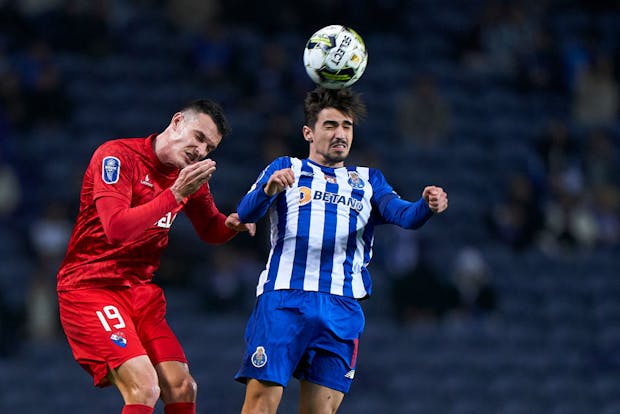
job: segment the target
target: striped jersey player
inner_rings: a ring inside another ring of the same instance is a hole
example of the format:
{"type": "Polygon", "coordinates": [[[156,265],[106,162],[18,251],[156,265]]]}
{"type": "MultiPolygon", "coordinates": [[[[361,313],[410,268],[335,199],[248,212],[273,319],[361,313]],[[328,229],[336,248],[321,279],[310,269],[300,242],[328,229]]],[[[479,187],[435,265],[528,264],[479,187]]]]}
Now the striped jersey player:
{"type": "Polygon", "coordinates": [[[242,222],[255,222],[268,214],[270,223],[271,249],[266,266],[259,278],[257,289],[257,301],[246,330],[246,352],[236,379],[247,384],[245,402],[241,413],[262,412],[276,413],[283,390],[292,375],[300,380],[300,413],[318,406],[321,412],[336,412],[354,377],[359,338],[364,328],[364,317],[358,300],[368,297],[373,289],[367,266],[372,256],[374,225],[390,223],[409,229],[419,228],[435,213],[439,213],[447,209],[447,196],[443,189],[433,186],[425,187],[419,200],[412,202],[400,199],[378,169],[344,165],[353,139],[353,123],[366,112],[359,95],[348,89],[333,90],[318,88],[306,95],[303,135],[309,146],[309,158],[303,159],[285,156],[276,159],[266,167],[240,203],[237,211],[242,222]]]}

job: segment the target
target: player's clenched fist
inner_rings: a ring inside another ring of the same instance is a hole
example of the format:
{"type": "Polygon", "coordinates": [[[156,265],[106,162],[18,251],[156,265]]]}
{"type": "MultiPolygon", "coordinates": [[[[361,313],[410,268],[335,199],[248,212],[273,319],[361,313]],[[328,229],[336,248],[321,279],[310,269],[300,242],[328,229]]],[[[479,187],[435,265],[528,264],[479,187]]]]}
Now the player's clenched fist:
{"type": "Polygon", "coordinates": [[[430,209],[435,213],[440,213],[447,209],[448,205],[448,200],[447,193],[441,187],[433,186],[426,186],[423,191],[423,197],[430,209]]]}
{"type": "Polygon", "coordinates": [[[283,191],[286,187],[290,187],[294,184],[295,180],[294,174],[292,168],[286,168],[274,172],[268,181],[264,188],[265,194],[271,197],[276,194],[283,191]]]}

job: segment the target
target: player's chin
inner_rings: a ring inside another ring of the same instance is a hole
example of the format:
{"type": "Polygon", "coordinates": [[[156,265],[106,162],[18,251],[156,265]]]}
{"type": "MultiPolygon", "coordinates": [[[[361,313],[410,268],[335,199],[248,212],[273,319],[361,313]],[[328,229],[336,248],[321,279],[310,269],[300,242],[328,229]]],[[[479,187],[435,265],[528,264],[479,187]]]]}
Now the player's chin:
{"type": "Polygon", "coordinates": [[[332,162],[340,162],[344,161],[347,157],[349,153],[348,149],[344,149],[340,150],[333,150],[330,155],[332,156],[330,157],[332,162]]]}

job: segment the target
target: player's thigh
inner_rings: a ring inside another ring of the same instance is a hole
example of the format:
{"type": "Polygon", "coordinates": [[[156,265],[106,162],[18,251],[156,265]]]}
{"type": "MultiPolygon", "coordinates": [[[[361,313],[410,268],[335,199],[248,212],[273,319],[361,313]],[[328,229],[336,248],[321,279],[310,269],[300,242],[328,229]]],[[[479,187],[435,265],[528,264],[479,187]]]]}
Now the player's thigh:
{"type": "Polygon", "coordinates": [[[262,413],[271,414],[275,414],[280,403],[283,393],[283,386],[272,382],[265,381],[261,381],[254,379],[249,379],[247,383],[245,399],[242,410],[242,414],[262,413]]]}
{"type": "Polygon", "coordinates": [[[272,291],[261,295],[258,300],[247,326],[245,335],[246,343],[246,348],[241,367],[235,378],[243,383],[249,378],[276,383],[286,386],[304,353],[314,330],[307,328],[308,324],[313,322],[307,320],[306,314],[303,310],[306,302],[305,292],[293,291],[272,291]]]}
{"type": "Polygon", "coordinates": [[[179,340],[173,332],[166,319],[166,301],[164,297],[162,289],[155,285],[151,284],[142,286],[136,288],[134,294],[136,301],[135,318],[139,320],[138,329],[138,334],[152,362],[155,366],[163,362],[170,361],[175,361],[185,364],[188,362],[179,340]]]}
{"type": "Polygon", "coordinates": [[[331,414],[336,412],[342,402],[344,397],[344,393],[327,387],[302,380],[300,383],[300,414],[331,414]]]}
{"type": "Polygon", "coordinates": [[[61,323],[76,360],[93,376],[96,385],[108,385],[107,376],[109,368],[117,368],[129,359],[146,354],[131,317],[130,305],[127,300],[127,290],[91,289],[79,290],[59,293],[59,307],[61,323]]]}
{"type": "Polygon", "coordinates": [[[303,361],[298,367],[295,374],[297,378],[344,393],[348,392],[355,374],[359,342],[365,322],[363,312],[358,302],[352,299],[339,297],[332,295],[320,295],[322,313],[320,314],[321,322],[316,334],[303,361]]]}

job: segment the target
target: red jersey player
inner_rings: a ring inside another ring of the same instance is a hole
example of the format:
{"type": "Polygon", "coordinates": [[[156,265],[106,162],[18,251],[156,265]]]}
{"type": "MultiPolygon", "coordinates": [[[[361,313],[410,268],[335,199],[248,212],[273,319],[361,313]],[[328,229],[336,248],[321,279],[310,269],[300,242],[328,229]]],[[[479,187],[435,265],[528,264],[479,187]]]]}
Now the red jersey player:
{"type": "Polygon", "coordinates": [[[145,138],[118,139],[106,142],[96,150],[85,173],[80,198],[80,208],[65,258],[59,270],[57,284],[61,322],[76,361],[92,375],[96,386],[116,385],[125,401],[122,414],[151,414],[157,401],[161,396],[166,414],[194,414],[196,410],[196,383],[190,375],[184,351],[165,320],[166,304],[162,289],[152,283],[153,272],[158,268],[161,254],[168,244],[168,233],[176,215],[182,210],[188,216],[200,238],[209,243],[224,243],[241,231],[255,232],[255,225],[241,223],[236,213],[226,216],[217,210],[207,182],[216,169],[216,163],[206,157],[229,131],[228,123],[219,105],[209,100],[197,100],[175,113],[165,131],[145,138]]]}

